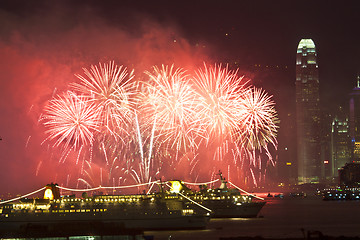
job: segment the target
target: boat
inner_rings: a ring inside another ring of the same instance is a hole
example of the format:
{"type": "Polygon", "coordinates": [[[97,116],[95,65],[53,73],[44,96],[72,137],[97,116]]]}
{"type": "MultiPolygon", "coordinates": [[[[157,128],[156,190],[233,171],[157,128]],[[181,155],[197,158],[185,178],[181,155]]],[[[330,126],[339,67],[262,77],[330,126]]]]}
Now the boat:
{"type": "Polygon", "coordinates": [[[84,193],[80,199],[74,195],[60,197],[59,185],[55,184],[50,184],[45,187],[43,198],[21,198],[16,202],[0,204],[0,237],[49,237],[95,235],[108,235],[133,234],[148,230],[193,229],[205,229],[210,217],[209,214],[194,205],[182,200],[174,195],[161,191],[159,193],[132,195],[96,195],[89,197],[84,193]]]}
{"type": "Polygon", "coordinates": [[[227,182],[220,172],[218,173],[221,183],[219,188],[210,189],[205,185],[199,185],[199,191],[194,191],[188,188],[183,182],[178,180],[170,181],[172,185],[171,186],[173,192],[178,192],[185,197],[186,197],[211,210],[211,218],[250,218],[257,217],[260,211],[267,202],[262,199],[250,194],[246,195],[240,193],[240,191],[236,188],[227,188],[227,182]]]}

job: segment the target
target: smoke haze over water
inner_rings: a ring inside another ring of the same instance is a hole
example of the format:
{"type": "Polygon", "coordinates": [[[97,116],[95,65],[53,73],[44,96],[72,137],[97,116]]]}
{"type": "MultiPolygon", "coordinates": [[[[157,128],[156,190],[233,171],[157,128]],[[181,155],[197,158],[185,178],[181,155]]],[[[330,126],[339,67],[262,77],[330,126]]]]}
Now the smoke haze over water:
{"type": "Polygon", "coordinates": [[[0,19],[2,26],[0,33],[0,122],[0,161],[1,167],[0,192],[24,193],[42,186],[50,182],[65,182],[68,177],[74,179],[74,176],[63,176],[71,167],[70,161],[65,164],[58,164],[58,160],[51,150],[52,145],[46,142],[41,145],[46,137],[43,126],[38,121],[43,108],[47,101],[66,90],[71,82],[78,81],[74,74],[83,74],[82,68],[88,68],[93,65],[114,60],[116,65],[123,65],[129,69],[135,69],[135,77],[140,76],[154,65],[174,63],[178,67],[188,68],[201,65],[205,61],[210,61],[202,49],[192,45],[182,36],[174,24],[164,24],[152,19],[148,16],[127,12],[132,21],[130,30],[128,22],[124,23],[119,19],[110,22],[93,7],[85,7],[80,4],[73,6],[57,3],[51,7],[49,2],[45,1],[37,8],[33,7],[31,13],[24,10],[16,12],[11,11],[11,7],[0,9],[0,19]]]}

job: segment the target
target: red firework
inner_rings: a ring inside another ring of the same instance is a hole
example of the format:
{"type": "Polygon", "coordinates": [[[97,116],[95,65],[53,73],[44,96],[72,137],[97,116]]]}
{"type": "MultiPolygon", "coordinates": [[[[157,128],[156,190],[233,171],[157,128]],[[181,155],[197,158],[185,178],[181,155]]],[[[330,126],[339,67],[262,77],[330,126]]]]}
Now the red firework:
{"type": "Polygon", "coordinates": [[[58,146],[63,143],[65,149],[73,148],[76,149],[81,145],[85,145],[93,141],[94,132],[99,131],[99,111],[96,105],[90,102],[87,97],[81,95],[79,96],[69,90],[66,93],[49,101],[49,103],[45,108],[45,113],[43,117],[44,124],[48,129],[45,134],[49,134],[48,139],[52,140],[56,139],[54,146],[58,146]]]}
{"type": "Polygon", "coordinates": [[[115,65],[113,61],[108,64],[99,64],[99,68],[96,66],[91,66],[91,70],[83,69],[86,76],[76,75],[81,81],[80,83],[73,83],[72,86],[76,92],[78,91],[85,95],[95,103],[101,110],[100,118],[101,124],[107,130],[114,136],[122,138],[122,133],[127,134],[126,127],[134,118],[134,108],[136,100],[134,97],[136,96],[136,85],[132,80],[134,76],[132,71],[128,73],[126,67],[115,65]]]}
{"type": "Polygon", "coordinates": [[[238,113],[237,119],[239,119],[240,127],[242,131],[238,132],[239,136],[239,140],[243,146],[250,150],[257,149],[264,147],[269,143],[276,147],[277,143],[276,136],[279,122],[275,108],[275,103],[271,100],[271,96],[267,95],[262,89],[250,88],[243,96],[239,106],[244,110],[238,113]]]}

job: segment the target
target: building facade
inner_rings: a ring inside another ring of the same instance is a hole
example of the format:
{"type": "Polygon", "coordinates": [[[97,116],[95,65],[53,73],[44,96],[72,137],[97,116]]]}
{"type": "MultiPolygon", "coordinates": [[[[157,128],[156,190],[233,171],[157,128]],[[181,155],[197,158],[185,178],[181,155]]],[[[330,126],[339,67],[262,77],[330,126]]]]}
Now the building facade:
{"type": "Polygon", "coordinates": [[[334,117],[332,124],[331,135],[331,151],[332,155],[331,164],[331,173],[332,177],[338,177],[338,171],[347,163],[349,163],[351,157],[350,144],[350,132],[349,121],[348,117],[344,114],[339,114],[334,117]]]}
{"type": "Polygon", "coordinates": [[[360,76],[358,76],[357,79],[357,85],[350,94],[350,102],[349,100],[350,106],[350,127],[351,149],[351,160],[354,162],[360,162],[360,76]]]}
{"type": "Polygon", "coordinates": [[[350,187],[360,187],[360,164],[358,163],[346,163],[339,171],[339,182],[341,186],[350,187]]]}
{"type": "Polygon", "coordinates": [[[296,59],[296,101],[297,149],[297,157],[298,183],[303,183],[318,182],[321,177],[321,162],[320,153],[321,149],[320,140],[320,110],[319,87],[319,77],[317,59],[317,55],[315,45],[312,39],[302,39],[298,45],[296,59]]]}

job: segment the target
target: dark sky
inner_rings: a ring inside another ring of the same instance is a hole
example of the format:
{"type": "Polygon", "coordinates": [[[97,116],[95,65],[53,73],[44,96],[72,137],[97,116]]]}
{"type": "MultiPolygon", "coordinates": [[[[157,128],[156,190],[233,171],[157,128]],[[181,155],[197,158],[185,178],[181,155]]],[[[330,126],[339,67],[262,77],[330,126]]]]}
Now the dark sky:
{"type": "MultiPolygon", "coordinates": [[[[346,104],[346,96],[354,86],[357,73],[360,72],[359,60],[360,52],[359,16],[360,8],[356,1],[211,1],[56,1],[47,1],[0,1],[0,137],[0,163],[1,167],[0,184],[0,192],[12,191],[21,192],[40,186],[51,177],[60,178],[61,173],[53,175],[55,167],[42,170],[44,162],[51,157],[42,143],[45,138],[43,130],[37,120],[46,101],[50,99],[54,92],[66,89],[69,83],[75,80],[74,73],[82,73],[81,68],[109,60],[143,71],[156,64],[176,64],[183,67],[197,66],[203,63],[234,63],[247,77],[252,78],[253,84],[263,88],[274,96],[280,118],[293,113],[295,78],[295,57],[297,45],[302,38],[312,38],[316,44],[320,71],[321,97],[324,106],[330,109],[337,104],[346,104]]],[[[287,130],[288,123],[285,118],[282,123],[287,130]]],[[[282,140],[280,133],[279,142],[288,140],[282,140]]]]}

